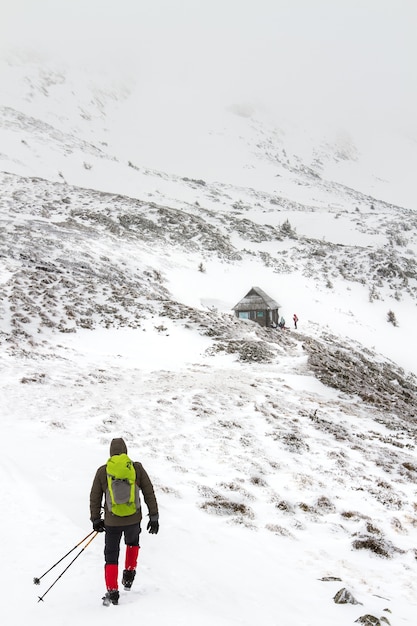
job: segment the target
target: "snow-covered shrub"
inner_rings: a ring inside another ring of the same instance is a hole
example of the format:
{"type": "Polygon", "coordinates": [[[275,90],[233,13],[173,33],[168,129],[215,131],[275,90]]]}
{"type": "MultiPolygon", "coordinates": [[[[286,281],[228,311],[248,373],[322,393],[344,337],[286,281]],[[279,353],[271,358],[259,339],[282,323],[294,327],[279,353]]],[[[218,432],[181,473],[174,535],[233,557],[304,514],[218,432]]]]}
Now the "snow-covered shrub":
{"type": "Polygon", "coordinates": [[[389,310],[387,314],[387,321],[397,328],[398,324],[395,314],[392,310],[389,310]]]}

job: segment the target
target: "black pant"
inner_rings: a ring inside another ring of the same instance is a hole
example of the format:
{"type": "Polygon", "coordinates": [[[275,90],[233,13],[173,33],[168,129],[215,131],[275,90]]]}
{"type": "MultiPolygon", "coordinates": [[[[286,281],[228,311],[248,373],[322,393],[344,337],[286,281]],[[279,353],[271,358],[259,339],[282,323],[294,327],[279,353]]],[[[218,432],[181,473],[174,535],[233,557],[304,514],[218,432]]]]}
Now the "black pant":
{"type": "Polygon", "coordinates": [[[141,531],[140,524],[136,522],[136,524],[125,526],[105,526],[105,546],[104,548],[105,564],[118,564],[120,549],[120,544],[123,533],[126,546],[139,546],[139,535],[141,531]]]}

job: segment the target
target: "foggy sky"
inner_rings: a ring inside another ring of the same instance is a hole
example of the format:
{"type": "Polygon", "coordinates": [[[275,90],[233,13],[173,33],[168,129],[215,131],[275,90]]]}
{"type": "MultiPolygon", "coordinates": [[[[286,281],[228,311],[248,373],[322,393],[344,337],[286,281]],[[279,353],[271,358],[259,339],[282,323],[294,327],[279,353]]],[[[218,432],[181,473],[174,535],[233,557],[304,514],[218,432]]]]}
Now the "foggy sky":
{"type": "Polygon", "coordinates": [[[65,62],[92,71],[97,67],[110,75],[129,76],[142,86],[148,97],[169,98],[175,93],[177,98],[222,101],[225,105],[235,103],[267,107],[278,114],[289,114],[309,124],[330,120],[336,123],[380,124],[417,135],[416,111],[417,107],[417,2],[413,0],[56,0],[0,0],[0,48],[3,57],[11,50],[33,50],[42,57],[65,62]]]}

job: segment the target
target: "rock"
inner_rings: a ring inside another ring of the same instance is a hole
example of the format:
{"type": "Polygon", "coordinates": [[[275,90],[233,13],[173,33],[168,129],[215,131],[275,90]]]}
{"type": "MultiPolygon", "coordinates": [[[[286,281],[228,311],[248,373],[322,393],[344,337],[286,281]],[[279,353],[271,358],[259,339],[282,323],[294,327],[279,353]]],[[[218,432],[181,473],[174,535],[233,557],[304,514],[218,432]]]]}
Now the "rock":
{"type": "Polygon", "coordinates": [[[341,588],[336,594],[333,599],[336,604],[359,604],[359,603],[354,597],[350,591],[345,588],[341,588]]]}
{"type": "Polygon", "coordinates": [[[355,622],[356,623],[362,624],[366,626],[382,626],[385,624],[390,624],[389,620],[385,617],[382,617],[379,619],[373,615],[367,614],[358,618],[355,622]]]}

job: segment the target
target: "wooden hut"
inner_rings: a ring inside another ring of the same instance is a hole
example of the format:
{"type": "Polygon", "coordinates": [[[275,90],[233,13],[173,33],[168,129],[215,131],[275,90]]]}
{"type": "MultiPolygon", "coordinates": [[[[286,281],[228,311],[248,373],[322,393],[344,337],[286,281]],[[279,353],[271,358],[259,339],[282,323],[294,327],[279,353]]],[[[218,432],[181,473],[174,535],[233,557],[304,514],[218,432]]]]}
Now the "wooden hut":
{"type": "Polygon", "coordinates": [[[252,287],[245,297],[233,307],[236,317],[243,319],[247,319],[255,321],[261,325],[268,327],[272,325],[277,325],[279,320],[279,311],[280,305],[263,291],[263,290],[258,287],[252,287]]]}

